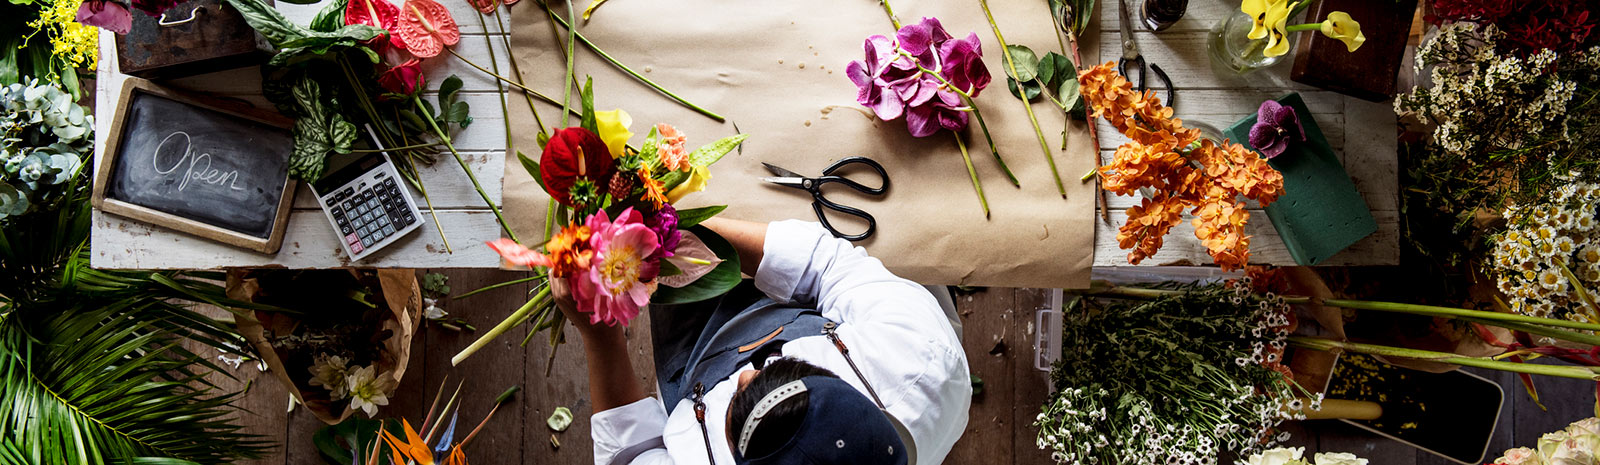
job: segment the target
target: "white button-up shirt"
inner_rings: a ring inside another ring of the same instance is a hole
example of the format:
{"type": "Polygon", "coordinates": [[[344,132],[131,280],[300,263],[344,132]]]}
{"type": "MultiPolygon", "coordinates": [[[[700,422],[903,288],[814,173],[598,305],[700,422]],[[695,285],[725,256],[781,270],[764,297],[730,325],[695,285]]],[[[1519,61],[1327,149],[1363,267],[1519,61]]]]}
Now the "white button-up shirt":
{"type": "MultiPolygon", "coordinates": [[[[940,464],[966,427],[972,392],[968,364],[958,337],[938,302],[922,285],[892,275],[878,260],[844,240],[834,238],[817,223],[791,220],[769,224],[763,256],[755,278],[757,288],[779,303],[814,304],[824,317],[841,323],[836,331],[890,413],[908,428],[917,448],[918,465],[940,464]]],[[[706,464],[707,447],[690,399],[681,401],[668,414],[661,400],[654,397],[594,414],[591,419],[596,464],[706,464]]],[[[716,464],[731,465],[735,463],[724,431],[726,414],[737,385],[737,372],[710,387],[705,395],[706,423],[716,464]]],[[[796,339],[782,346],[782,353],[829,370],[864,394],[866,389],[840,353],[824,335],[796,339]]],[[[738,371],[754,369],[748,363],[738,371]]]]}

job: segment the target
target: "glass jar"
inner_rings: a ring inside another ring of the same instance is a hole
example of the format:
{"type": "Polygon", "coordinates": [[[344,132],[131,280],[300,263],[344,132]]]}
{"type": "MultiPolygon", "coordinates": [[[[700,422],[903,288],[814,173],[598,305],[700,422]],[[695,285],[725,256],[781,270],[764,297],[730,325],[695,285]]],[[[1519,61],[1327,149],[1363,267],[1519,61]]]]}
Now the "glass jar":
{"type": "MultiPolygon", "coordinates": [[[[1226,19],[1213,26],[1209,33],[1207,45],[1208,54],[1214,65],[1241,75],[1272,66],[1283,60],[1289,53],[1272,57],[1264,56],[1267,41],[1263,39],[1249,39],[1248,35],[1253,25],[1253,19],[1245,13],[1236,11],[1226,19]]],[[[1290,41],[1291,52],[1294,44],[1290,41]]]]}

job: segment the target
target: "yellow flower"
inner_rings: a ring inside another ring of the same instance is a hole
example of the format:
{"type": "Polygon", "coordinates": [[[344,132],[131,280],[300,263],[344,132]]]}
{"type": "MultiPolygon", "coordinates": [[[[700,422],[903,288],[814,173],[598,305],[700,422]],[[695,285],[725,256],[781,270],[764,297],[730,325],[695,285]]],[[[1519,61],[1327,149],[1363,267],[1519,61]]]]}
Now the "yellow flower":
{"type": "Polygon", "coordinates": [[[1252,18],[1252,28],[1247,37],[1250,39],[1261,39],[1266,37],[1268,33],[1266,18],[1267,13],[1276,4],[1283,4],[1288,0],[1244,0],[1241,4],[1241,11],[1252,18]]]}
{"type": "Polygon", "coordinates": [[[621,157],[628,141],[633,134],[628,129],[632,122],[631,117],[626,111],[619,110],[596,112],[595,117],[599,136],[605,144],[613,158],[621,157]]]}
{"type": "Polygon", "coordinates": [[[1343,41],[1346,45],[1349,52],[1353,52],[1360,48],[1365,39],[1358,22],[1352,19],[1349,14],[1341,11],[1334,11],[1329,14],[1325,20],[1321,23],[1320,30],[1325,36],[1343,41]]]}
{"type": "Polygon", "coordinates": [[[1292,7],[1286,2],[1280,2],[1270,5],[1264,16],[1265,24],[1268,29],[1266,36],[1267,46],[1263,53],[1265,56],[1272,57],[1281,56],[1287,53],[1290,47],[1288,39],[1287,22],[1292,7]]]}
{"type": "Polygon", "coordinates": [[[694,166],[690,172],[689,179],[680,184],[667,193],[667,198],[669,203],[675,203],[689,194],[704,190],[711,176],[707,167],[703,166],[694,166]]]}

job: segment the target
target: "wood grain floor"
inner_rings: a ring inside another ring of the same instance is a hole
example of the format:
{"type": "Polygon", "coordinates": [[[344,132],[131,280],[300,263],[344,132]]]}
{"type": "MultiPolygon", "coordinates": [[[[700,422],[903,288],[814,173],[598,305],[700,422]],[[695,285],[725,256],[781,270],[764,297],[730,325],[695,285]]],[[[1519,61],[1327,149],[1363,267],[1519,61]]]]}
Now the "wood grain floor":
{"type": "MultiPolygon", "coordinates": [[[[523,387],[513,403],[500,411],[467,451],[473,464],[592,464],[585,364],[573,331],[567,331],[571,342],[553,355],[543,339],[536,337],[523,348],[519,331],[499,339],[459,366],[451,367],[450,358],[476,336],[430,326],[413,342],[411,363],[400,389],[379,416],[419,419],[439,390],[461,388],[463,421],[475,421],[488,411],[495,397],[513,384],[523,387]],[[552,433],[544,421],[559,405],[569,407],[578,419],[564,433],[552,433]]],[[[1032,419],[1048,393],[1048,376],[1032,367],[1033,312],[1047,302],[1046,290],[993,288],[955,297],[965,326],[964,343],[973,374],[984,381],[983,392],[974,397],[968,429],[946,462],[956,464],[1050,464],[1048,455],[1034,447],[1032,419]]],[[[1533,445],[1540,435],[1592,414],[1594,383],[1571,380],[1539,380],[1540,394],[1548,411],[1541,411],[1511,374],[1477,371],[1505,388],[1506,400],[1487,461],[1508,447],[1533,445]]],[[[238,380],[216,379],[224,389],[249,388],[240,404],[249,411],[240,415],[248,430],[283,444],[271,456],[245,464],[321,464],[310,437],[322,424],[305,411],[287,412],[288,394],[269,376],[248,365],[233,372],[238,380]]],[[[1371,459],[1374,465],[1441,465],[1453,463],[1335,421],[1310,421],[1290,425],[1294,443],[1313,451],[1347,451],[1371,459]]],[[[514,286],[443,304],[448,311],[482,329],[490,327],[525,301],[528,286],[514,286]]],[[[456,293],[525,276],[521,273],[489,270],[425,270],[443,272],[456,293]]],[[[647,329],[630,333],[630,350],[642,382],[653,386],[647,329]]],[[[633,328],[648,328],[648,323],[640,320],[633,328]]]]}

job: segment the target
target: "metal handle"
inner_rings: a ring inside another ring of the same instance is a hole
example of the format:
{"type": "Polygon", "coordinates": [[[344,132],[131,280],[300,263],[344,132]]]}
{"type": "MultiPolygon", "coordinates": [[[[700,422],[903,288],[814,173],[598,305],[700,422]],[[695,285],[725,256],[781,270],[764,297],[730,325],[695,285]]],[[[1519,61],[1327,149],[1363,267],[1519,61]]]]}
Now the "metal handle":
{"type": "Polygon", "coordinates": [[[184,24],[196,20],[199,12],[203,9],[201,6],[197,6],[192,9],[188,18],[182,20],[172,21],[168,21],[166,13],[163,13],[158,20],[158,25],[164,27],[174,26],[184,24]]]}

